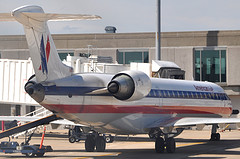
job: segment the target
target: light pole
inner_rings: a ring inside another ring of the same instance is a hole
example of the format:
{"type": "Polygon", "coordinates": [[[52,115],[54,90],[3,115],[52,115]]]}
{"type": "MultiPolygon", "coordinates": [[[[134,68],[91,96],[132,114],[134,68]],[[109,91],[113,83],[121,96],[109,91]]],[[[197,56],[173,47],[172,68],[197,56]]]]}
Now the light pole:
{"type": "Polygon", "coordinates": [[[161,60],[161,0],[157,0],[157,25],[156,40],[156,60],[161,60]]]}

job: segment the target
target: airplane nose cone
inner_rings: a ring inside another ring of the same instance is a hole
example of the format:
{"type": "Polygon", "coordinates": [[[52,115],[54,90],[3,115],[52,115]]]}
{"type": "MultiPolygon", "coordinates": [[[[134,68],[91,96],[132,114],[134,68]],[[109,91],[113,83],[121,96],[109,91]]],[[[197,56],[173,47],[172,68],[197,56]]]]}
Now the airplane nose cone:
{"type": "Polygon", "coordinates": [[[108,87],[108,91],[113,94],[117,93],[119,89],[119,86],[117,82],[113,81],[109,83],[108,87]]]}

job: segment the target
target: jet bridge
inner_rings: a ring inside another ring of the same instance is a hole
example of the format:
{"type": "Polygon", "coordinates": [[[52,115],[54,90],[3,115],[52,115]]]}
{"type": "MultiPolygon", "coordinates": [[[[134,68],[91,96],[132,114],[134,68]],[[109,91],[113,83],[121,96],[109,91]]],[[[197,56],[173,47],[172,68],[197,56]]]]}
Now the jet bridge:
{"type": "Polygon", "coordinates": [[[51,114],[53,115],[50,115],[46,117],[41,118],[31,122],[29,122],[25,124],[18,126],[12,128],[4,131],[0,133],[0,139],[6,137],[7,137],[14,134],[22,132],[41,125],[48,124],[53,121],[56,120],[57,120],[61,118],[56,116],[57,115],[51,114]]]}
{"type": "Polygon", "coordinates": [[[181,69],[178,65],[173,62],[168,61],[164,61],[152,60],[152,69],[153,77],[162,78],[179,79],[180,79],[184,80],[185,78],[185,71],[181,69]]]}

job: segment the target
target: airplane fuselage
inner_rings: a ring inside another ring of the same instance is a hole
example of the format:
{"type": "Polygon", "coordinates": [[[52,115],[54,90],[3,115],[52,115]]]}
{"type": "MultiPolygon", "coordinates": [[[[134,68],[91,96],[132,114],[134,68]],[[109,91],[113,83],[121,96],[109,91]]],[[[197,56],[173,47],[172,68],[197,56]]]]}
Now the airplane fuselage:
{"type": "Polygon", "coordinates": [[[46,83],[42,83],[45,90],[45,98],[40,104],[62,117],[72,121],[92,127],[100,132],[109,132],[119,134],[131,134],[148,133],[149,129],[155,127],[163,126],[169,123],[184,117],[229,117],[232,111],[231,101],[222,88],[215,84],[208,82],[202,82],[181,80],[154,78],[150,78],[152,87],[148,95],[141,99],[132,101],[122,100],[117,99],[109,93],[97,94],[99,93],[91,93],[93,90],[106,88],[113,77],[113,75],[100,74],[92,74],[78,74],[65,78],[46,83]]]}

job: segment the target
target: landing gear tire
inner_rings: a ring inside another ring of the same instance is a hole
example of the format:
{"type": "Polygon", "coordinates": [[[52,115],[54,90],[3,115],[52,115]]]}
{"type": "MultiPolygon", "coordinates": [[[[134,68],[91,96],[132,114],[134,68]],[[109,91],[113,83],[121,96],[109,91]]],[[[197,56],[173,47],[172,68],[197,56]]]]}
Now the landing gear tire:
{"type": "Polygon", "coordinates": [[[155,143],[155,151],[158,153],[163,153],[165,148],[164,141],[165,140],[161,137],[157,137],[159,138],[156,138],[155,143]]]}
{"type": "Polygon", "coordinates": [[[69,142],[72,143],[76,142],[76,138],[74,136],[70,136],[69,138],[69,142]]]}
{"type": "Polygon", "coordinates": [[[106,141],[104,137],[102,136],[98,136],[96,139],[96,151],[99,152],[104,152],[106,147],[106,141]]]}
{"type": "Polygon", "coordinates": [[[95,137],[92,135],[88,135],[85,141],[85,150],[88,152],[93,152],[95,148],[95,137]]]}
{"type": "Polygon", "coordinates": [[[166,141],[166,149],[168,153],[174,153],[176,148],[176,144],[174,138],[170,137],[171,138],[167,138],[166,141]]]}
{"type": "Polygon", "coordinates": [[[45,153],[36,153],[36,156],[39,157],[43,157],[45,153]]]}
{"type": "Polygon", "coordinates": [[[210,141],[220,141],[220,134],[218,133],[213,133],[212,132],[210,141]]]}
{"type": "Polygon", "coordinates": [[[35,155],[35,153],[26,153],[26,155],[25,153],[26,157],[34,157],[35,155]]]}
{"type": "Polygon", "coordinates": [[[220,141],[220,134],[218,132],[216,135],[216,141],[220,141]]]}
{"type": "Polygon", "coordinates": [[[114,139],[113,136],[109,135],[110,136],[105,136],[105,139],[106,143],[112,143],[114,139]]]}

